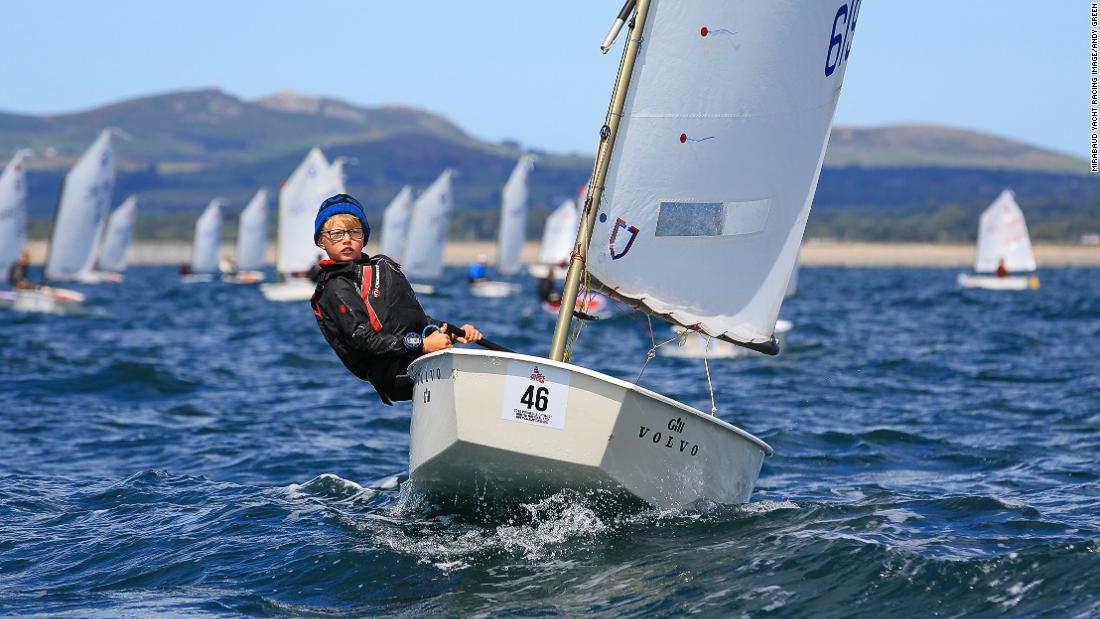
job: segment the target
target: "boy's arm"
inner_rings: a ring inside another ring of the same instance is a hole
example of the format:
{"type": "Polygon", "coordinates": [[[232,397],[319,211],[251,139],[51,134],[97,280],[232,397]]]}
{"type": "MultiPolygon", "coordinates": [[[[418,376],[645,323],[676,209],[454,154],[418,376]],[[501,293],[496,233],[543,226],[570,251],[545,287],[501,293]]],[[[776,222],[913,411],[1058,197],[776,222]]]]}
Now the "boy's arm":
{"type": "Polygon", "coordinates": [[[386,355],[403,354],[407,352],[402,337],[379,332],[381,325],[377,316],[372,313],[354,287],[348,282],[339,279],[330,282],[320,300],[321,310],[326,319],[333,323],[342,340],[355,350],[372,355],[386,355]]]}

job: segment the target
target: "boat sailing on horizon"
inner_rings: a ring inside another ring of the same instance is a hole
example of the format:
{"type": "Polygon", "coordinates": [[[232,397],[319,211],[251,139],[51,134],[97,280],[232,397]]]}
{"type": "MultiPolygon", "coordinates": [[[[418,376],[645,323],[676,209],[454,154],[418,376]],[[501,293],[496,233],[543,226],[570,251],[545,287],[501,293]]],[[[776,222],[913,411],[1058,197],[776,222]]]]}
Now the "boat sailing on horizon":
{"type": "MultiPolygon", "coordinates": [[[[497,253],[494,270],[500,275],[507,276],[517,273],[522,267],[520,256],[525,238],[528,202],[528,177],[532,170],[534,157],[524,154],[519,159],[501,191],[501,218],[498,233],[497,253]]],[[[474,296],[486,298],[501,298],[517,294],[521,288],[519,284],[501,280],[483,279],[470,282],[470,291],[474,296]]]]}
{"type": "Polygon", "coordinates": [[[410,479],[416,491],[452,505],[541,498],[565,489],[592,490],[660,508],[685,506],[695,502],[736,503],[748,501],[765,456],[773,451],[764,441],[716,417],[629,382],[569,363],[574,335],[572,311],[582,280],[672,323],[760,351],[775,353],[774,326],[795,260],[818,179],[858,12],[859,1],[818,0],[801,2],[640,0],[627,2],[616,23],[621,26],[634,13],[570,265],[550,358],[503,352],[446,350],[419,357],[408,369],[415,382],[410,444],[410,479]],[[721,26],[737,23],[736,32],[721,26]]]}
{"type": "Polygon", "coordinates": [[[1011,190],[1005,188],[980,216],[975,260],[974,273],[960,273],[957,277],[957,284],[965,288],[981,288],[993,290],[1023,290],[1039,288],[1039,278],[1034,275],[1037,266],[1024,216],[1011,190]]]}
{"type": "Polygon", "coordinates": [[[223,269],[223,281],[236,284],[254,284],[265,280],[264,267],[267,236],[267,219],[268,215],[267,198],[267,190],[260,188],[239,215],[238,233],[236,248],[236,261],[230,265],[230,269],[223,269]]]}

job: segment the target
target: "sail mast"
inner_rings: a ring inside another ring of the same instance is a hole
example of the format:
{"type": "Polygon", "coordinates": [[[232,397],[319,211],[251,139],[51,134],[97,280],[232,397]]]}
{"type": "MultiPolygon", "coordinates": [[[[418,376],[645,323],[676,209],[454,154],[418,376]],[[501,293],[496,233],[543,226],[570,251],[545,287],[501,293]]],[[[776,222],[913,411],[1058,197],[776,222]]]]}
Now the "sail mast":
{"type": "MultiPolygon", "coordinates": [[[[635,61],[640,47],[650,0],[637,0],[637,8],[625,48],[608,114],[600,133],[601,139],[583,210],[576,243],[571,257],[549,357],[556,361],[564,361],[566,343],[577,298],[581,274],[584,268],[590,236],[595,223],[596,211],[601,198],[613,148],[618,130],[635,61]]],[[[634,0],[626,0],[628,6],[634,0]]]]}

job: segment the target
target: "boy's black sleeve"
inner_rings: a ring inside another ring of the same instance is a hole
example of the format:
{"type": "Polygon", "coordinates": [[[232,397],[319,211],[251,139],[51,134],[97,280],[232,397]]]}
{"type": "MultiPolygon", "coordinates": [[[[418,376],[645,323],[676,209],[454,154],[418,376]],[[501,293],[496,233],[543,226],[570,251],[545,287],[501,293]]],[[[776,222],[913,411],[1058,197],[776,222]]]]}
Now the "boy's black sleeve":
{"type": "Polygon", "coordinates": [[[334,281],[330,281],[319,301],[320,308],[325,319],[333,323],[342,340],[352,349],[371,355],[385,355],[406,354],[403,337],[376,331],[376,327],[381,330],[381,323],[350,283],[339,278],[334,281]]]}

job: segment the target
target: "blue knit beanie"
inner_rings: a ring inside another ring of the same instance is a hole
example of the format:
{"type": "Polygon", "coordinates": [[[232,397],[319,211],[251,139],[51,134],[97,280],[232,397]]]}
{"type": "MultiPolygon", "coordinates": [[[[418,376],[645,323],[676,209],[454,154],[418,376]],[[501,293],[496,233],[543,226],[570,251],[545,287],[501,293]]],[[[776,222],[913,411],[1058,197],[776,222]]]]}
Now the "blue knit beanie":
{"type": "Polygon", "coordinates": [[[353,196],[341,193],[331,196],[322,203],[315,218],[315,232],[314,236],[315,242],[319,237],[325,221],[333,215],[344,213],[354,215],[361,221],[364,232],[364,245],[369,239],[371,229],[361,205],[353,196]]]}

